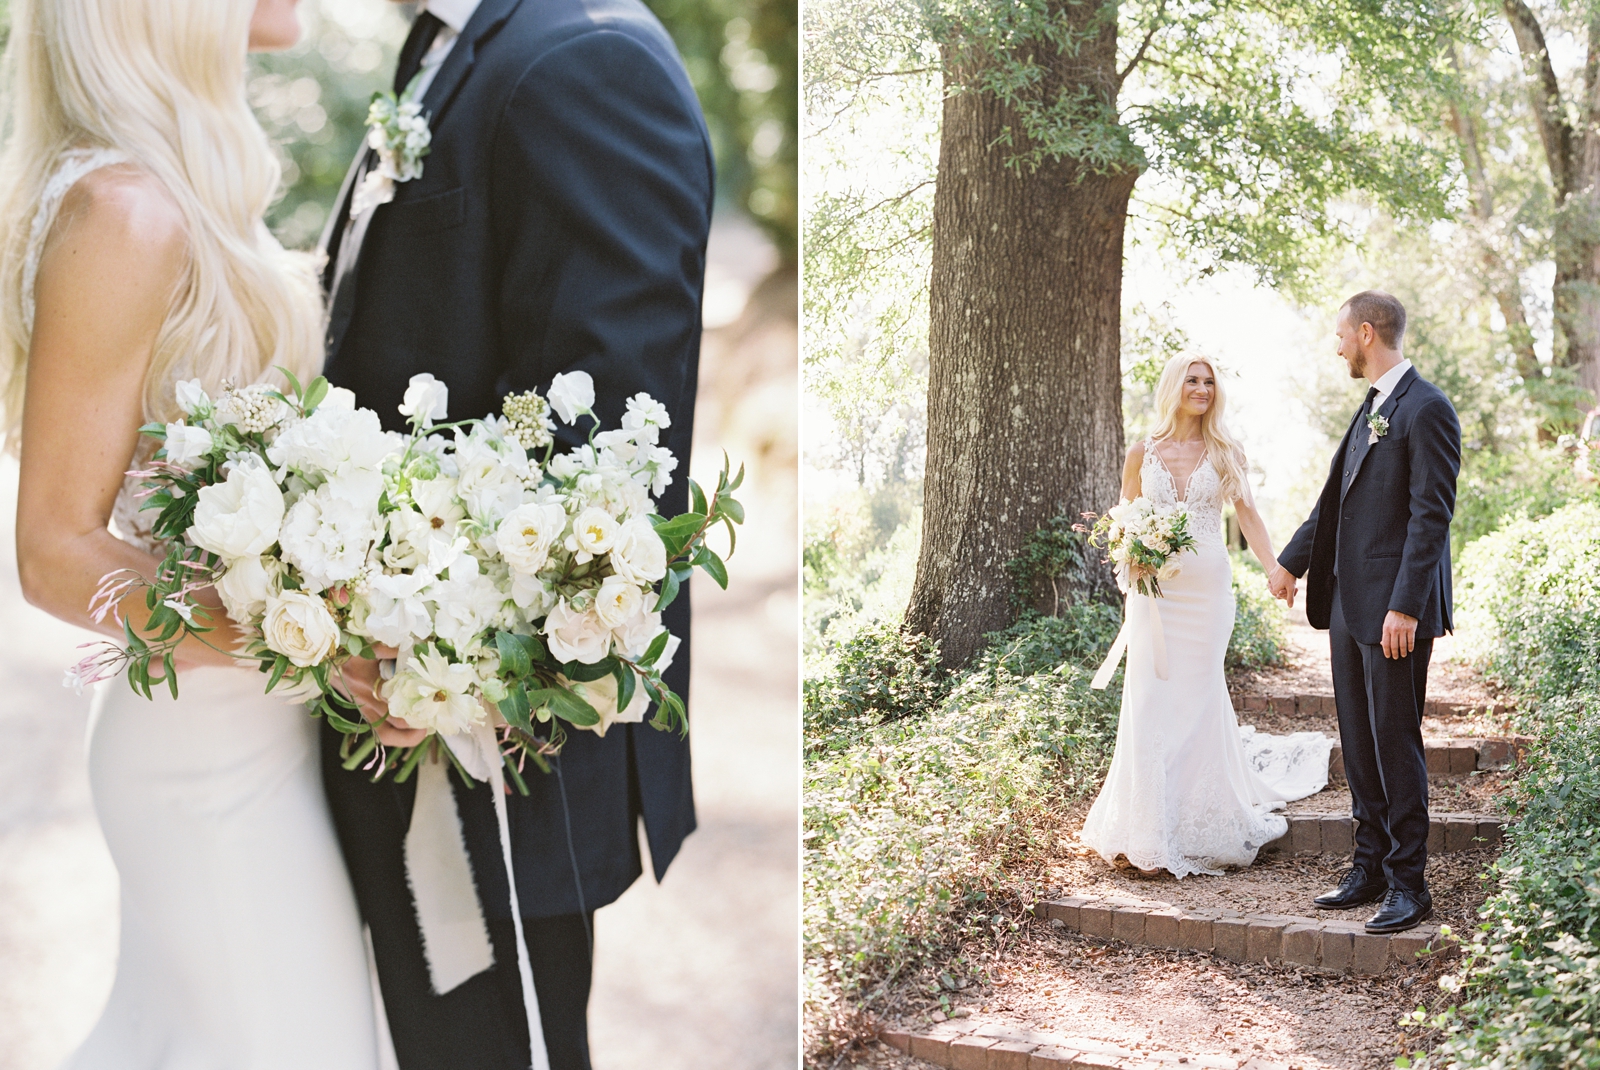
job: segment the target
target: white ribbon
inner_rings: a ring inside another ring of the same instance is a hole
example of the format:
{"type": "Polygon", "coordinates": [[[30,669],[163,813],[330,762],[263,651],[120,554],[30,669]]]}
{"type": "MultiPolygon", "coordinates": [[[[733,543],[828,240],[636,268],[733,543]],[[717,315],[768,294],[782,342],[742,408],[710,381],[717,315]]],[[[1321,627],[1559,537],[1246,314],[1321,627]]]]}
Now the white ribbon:
{"type": "Polygon", "coordinates": [[[1106,688],[1129,646],[1135,625],[1143,623],[1151,639],[1155,676],[1163,681],[1168,678],[1167,653],[1158,602],[1156,598],[1130,591],[1127,596],[1125,607],[1125,621],[1105,659],[1091,681],[1091,689],[1101,690],[1106,688]]]}

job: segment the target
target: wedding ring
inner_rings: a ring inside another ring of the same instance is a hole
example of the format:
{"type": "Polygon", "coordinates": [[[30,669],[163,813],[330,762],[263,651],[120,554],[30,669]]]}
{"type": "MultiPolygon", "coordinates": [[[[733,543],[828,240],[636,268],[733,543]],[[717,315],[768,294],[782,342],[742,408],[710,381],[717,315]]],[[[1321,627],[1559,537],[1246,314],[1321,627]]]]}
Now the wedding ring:
{"type": "Polygon", "coordinates": [[[378,661],[378,670],[380,678],[386,681],[390,680],[394,677],[396,669],[396,659],[392,658],[383,658],[378,661]]]}

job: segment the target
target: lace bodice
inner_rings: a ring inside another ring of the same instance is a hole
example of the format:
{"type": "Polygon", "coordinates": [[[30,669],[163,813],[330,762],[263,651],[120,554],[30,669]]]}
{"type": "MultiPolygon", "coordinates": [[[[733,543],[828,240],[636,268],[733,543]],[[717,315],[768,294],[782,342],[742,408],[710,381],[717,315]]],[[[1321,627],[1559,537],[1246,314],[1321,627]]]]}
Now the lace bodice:
{"type": "MultiPolygon", "coordinates": [[[[54,172],[45,186],[31,224],[22,275],[22,311],[24,328],[31,336],[35,315],[35,291],[39,266],[46,241],[67,192],[85,176],[104,167],[126,162],[129,158],[117,149],[70,149],[61,155],[54,172]]],[[[111,529],[119,538],[154,552],[155,544],[150,532],[153,514],[140,512],[138,496],[140,480],[128,477],[118,494],[111,519],[111,529]]],[[[141,438],[141,447],[130,461],[130,468],[136,467],[151,454],[150,441],[141,438]]]]}
{"type": "MultiPolygon", "coordinates": [[[[1190,514],[1189,530],[1200,546],[1223,547],[1222,512],[1223,506],[1220,477],[1206,455],[1190,476],[1182,500],[1190,514]]],[[[1142,494],[1158,505],[1170,507],[1180,502],[1174,477],[1158,453],[1153,439],[1145,439],[1141,477],[1142,494]]]]}

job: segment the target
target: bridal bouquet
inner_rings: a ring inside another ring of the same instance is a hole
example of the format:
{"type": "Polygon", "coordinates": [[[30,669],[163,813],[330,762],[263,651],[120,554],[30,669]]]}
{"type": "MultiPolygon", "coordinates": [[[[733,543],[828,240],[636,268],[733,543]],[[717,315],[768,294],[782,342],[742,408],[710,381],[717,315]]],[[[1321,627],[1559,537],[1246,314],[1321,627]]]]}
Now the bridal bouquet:
{"type": "Polygon", "coordinates": [[[642,392],[627,401],[621,428],[600,431],[597,418],[584,446],[556,454],[552,412],[568,425],[593,414],[593,380],[580,372],[555,376],[547,398],[531,392],[506,397],[502,416],[444,424],[448,390],[430,374],[413,377],[400,409],[412,426],[408,435],[382,431],[378,416],[320,378],[287,394],[260,384],[209,397],[194,380],[177,388],[184,419],[141,429],[163,444],[142,476],[146,509],[158,510],[152,533],[168,549],[153,583],[128,572],[106,576],[91,608],[99,621],[110,615],[123,624],[125,644],[109,644],[68,674],[80,685],[126,668],[130,685],[148,698],[161,682],[177,697],[174,651],[181,639],[213,630],[200,592],[210,587],[246,638],[235,654],[258,665],[267,691],[306,703],[344,734],[347,768],[363,763],[407,777],[437,740],[493,725],[511,777],[522,790],[520,754],[540,765],[562,745],[565,724],[603,734],[612,723],[641,721],[653,701],[655,728],[687,731],[684,703],[661,679],[680,641],[661,624],[661,614],[697,565],[725,588],[727,568],[704,540],[711,527],[725,524],[732,542],[744,509],[731,495],[743,481],[725,465],[711,496],[690,480],[691,512],[667,519],[654,508],[678,461],[658,440],[671,421],[665,408],[642,392]],[[350,657],[374,658],[374,643],[397,648],[396,672],[382,689],[392,715],[435,735],[402,755],[379,750],[371,728],[335,685],[350,657]],[[139,587],[151,614],[141,630],[119,616],[117,605],[139,587]]]}
{"type": "Polygon", "coordinates": [[[1161,597],[1160,582],[1178,575],[1182,568],[1178,556],[1196,544],[1188,528],[1189,514],[1182,502],[1171,508],[1160,507],[1143,495],[1131,501],[1124,501],[1096,519],[1089,540],[1092,545],[1106,547],[1121,588],[1126,591],[1131,588],[1149,597],[1161,597]]]}

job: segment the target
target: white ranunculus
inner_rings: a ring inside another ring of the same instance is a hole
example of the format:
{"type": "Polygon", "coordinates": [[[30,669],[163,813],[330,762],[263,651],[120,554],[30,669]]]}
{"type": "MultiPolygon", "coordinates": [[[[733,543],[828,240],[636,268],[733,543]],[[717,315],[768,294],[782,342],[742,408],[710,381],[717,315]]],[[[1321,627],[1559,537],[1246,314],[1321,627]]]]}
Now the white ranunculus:
{"type": "Polygon", "coordinates": [[[262,627],[264,643],[272,650],[287,657],[291,663],[302,668],[314,666],[332,656],[337,649],[340,636],[338,625],[321,598],[303,591],[291,590],[267,597],[262,627]]]}
{"type": "Polygon", "coordinates": [[[573,522],[572,532],[565,543],[567,549],[574,552],[577,563],[582,564],[592,558],[607,552],[612,548],[619,529],[617,522],[602,509],[591,507],[582,510],[573,522]]]}
{"type": "Polygon", "coordinates": [[[271,472],[252,454],[234,465],[225,482],[200,488],[189,537],[197,545],[216,554],[229,564],[239,558],[263,553],[278,540],[285,512],[283,495],[271,472]]]}
{"type": "Polygon", "coordinates": [[[641,613],[644,605],[644,595],[639,586],[620,576],[614,575],[605,579],[595,595],[594,611],[603,625],[609,629],[620,627],[641,613]]]}
{"type": "Polygon", "coordinates": [[[216,589],[231,619],[237,623],[248,624],[260,618],[264,612],[268,597],[279,593],[283,564],[273,556],[245,556],[231,563],[224,574],[215,582],[216,589]]]}
{"type": "Polygon", "coordinates": [[[391,715],[403,720],[414,728],[434,731],[442,735],[456,735],[484,722],[487,713],[470,689],[477,680],[473,665],[452,662],[431,645],[414,653],[400,665],[393,679],[384,689],[391,715]]]}
{"type": "Polygon", "coordinates": [[[166,424],[165,450],[167,459],[170,463],[186,468],[192,468],[209,454],[213,444],[211,433],[204,428],[187,426],[181,421],[166,424]]]}
{"type": "Polygon", "coordinates": [[[563,662],[572,661],[591,664],[604,660],[610,653],[611,633],[592,609],[582,612],[574,611],[564,599],[550,610],[545,622],[545,633],[548,647],[553,655],[563,662]]]}
{"type": "Polygon", "coordinates": [[[398,412],[415,421],[420,420],[422,427],[427,428],[446,418],[448,399],[448,386],[429,373],[421,373],[411,378],[398,412]]]}
{"type": "Polygon", "coordinates": [[[368,553],[381,534],[383,522],[377,510],[383,487],[381,477],[374,472],[362,471],[334,478],[298,500],[288,511],[279,537],[285,559],[299,569],[310,587],[319,591],[354,578],[366,564],[368,553]]]}
{"type": "Polygon", "coordinates": [[[176,402],[181,410],[188,416],[193,416],[210,408],[210,399],[202,386],[199,378],[178,382],[175,387],[176,402]]]}
{"type": "Polygon", "coordinates": [[[665,546],[646,515],[633,517],[621,525],[610,549],[610,561],[615,574],[639,585],[651,584],[664,578],[667,565],[665,546]]]}
{"type": "Polygon", "coordinates": [[[594,384],[590,375],[585,372],[560,373],[554,377],[547,395],[547,400],[563,421],[569,425],[574,423],[578,415],[591,411],[595,399],[594,384]]]}
{"type": "Polygon", "coordinates": [[[642,686],[636,686],[633,696],[625,710],[619,712],[617,708],[618,692],[616,678],[610,673],[594,681],[572,681],[558,674],[557,683],[571,690],[590,704],[600,716],[599,724],[587,727],[602,737],[611,725],[617,723],[638,723],[642,721],[650,703],[649,695],[642,686]]]}
{"type": "Polygon", "coordinates": [[[501,557],[517,572],[530,576],[544,567],[548,560],[550,549],[554,546],[566,527],[567,517],[562,505],[555,502],[523,504],[508,514],[496,528],[495,539],[501,557]]]}

